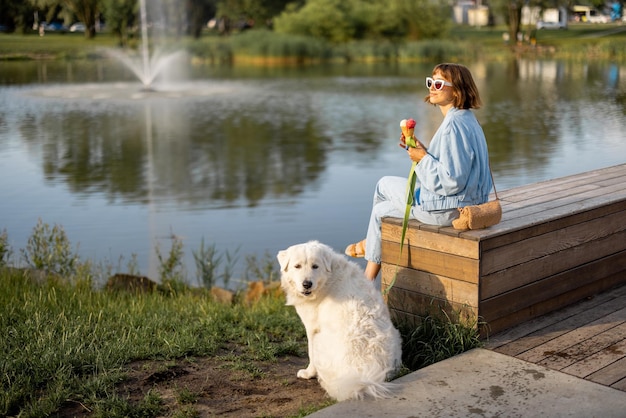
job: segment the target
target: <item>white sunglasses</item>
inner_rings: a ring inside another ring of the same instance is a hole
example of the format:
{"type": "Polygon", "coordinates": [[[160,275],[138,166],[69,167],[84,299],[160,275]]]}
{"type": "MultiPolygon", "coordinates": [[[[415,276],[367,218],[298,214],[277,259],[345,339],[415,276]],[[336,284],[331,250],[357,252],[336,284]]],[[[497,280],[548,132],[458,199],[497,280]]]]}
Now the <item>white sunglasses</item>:
{"type": "Polygon", "coordinates": [[[426,77],[426,86],[429,90],[434,84],[435,89],[437,90],[441,90],[446,86],[453,86],[453,84],[447,81],[439,79],[434,79],[430,77],[426,77]]]}

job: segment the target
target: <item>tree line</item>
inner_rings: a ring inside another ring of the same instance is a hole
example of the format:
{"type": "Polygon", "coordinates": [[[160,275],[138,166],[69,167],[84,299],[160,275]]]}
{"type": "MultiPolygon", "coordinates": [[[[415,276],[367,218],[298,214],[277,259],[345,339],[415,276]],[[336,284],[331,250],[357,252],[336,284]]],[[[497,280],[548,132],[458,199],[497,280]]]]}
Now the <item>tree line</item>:
{"type": "MultiPolygon", "coordinates": [[[[452,8],[457,1],[428,0],[146,0],[149,21],[166,26],[169,31],[179,36],[200,37],[209,22],[222,34],[254,28],[267,28],[281,33],[302,35],[320,38],[336,43],[359,39],[403,39],[418,40],[444,37],[452,21],[452,8]]],[[[82,22],[85,27],[85,36],[90,39],[97,35],[99,24],[104,22],[108,31],[120,37],[123,42],[138,25],[140,9],[138,0],[0,0],[0,24],[8,31],[28,32],[33,30],[41,21],[56,21],[68,25],[75,22],[82,22]]],[[[519,33],[522,6],[534,6],[543,9],[551,7],[564,7],[569,8],[575,4],[584,3],[602,9],[615,0],[476,0],[477,5],[489,6],[490,22],[499,20],[508,25],[510,34],[519,33]]]]}

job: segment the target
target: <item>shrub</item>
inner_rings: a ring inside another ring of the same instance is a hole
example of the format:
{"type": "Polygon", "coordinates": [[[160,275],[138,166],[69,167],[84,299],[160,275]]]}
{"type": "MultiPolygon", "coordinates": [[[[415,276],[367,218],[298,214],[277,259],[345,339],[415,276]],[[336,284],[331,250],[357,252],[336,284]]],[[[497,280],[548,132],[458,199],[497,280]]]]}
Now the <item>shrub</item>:
{"type": "Polygon", "coordinates": [[[37,270],[42,270],[49,273],[53,273],[67,278],[74,277],[79,259],[78,255],[72,250],[70,242],[64,230],[61,226],[55,224],[52,228],[39,219],[38,224],[34,227],[33,232],[28,240],[26,248],[22,250],[22,255],[24,260],[28,266],[37,270]]]}
{"type": "Polygon", "coordinates": [[[10,256],[11,258],[12,251],[8,242],[8,235],[5,228],[0,235],[0,267],[7,266],[10,256]]]}
{"type": "Polygon", "coordinates": [[[479,333],[474,324],[465,324],[451,320],[447,314],[431,314],[423,317],[416,321],[406,321],[397,325],[403,340],[403,363],[409,370],[416,370],[446,359],[481,345],[479,333]]]}
{"type": "Polygon", "coordinates": [[[200,247],[197,251],[192,251],[196,267],[196,273],[199,283],[206,288],[212,288],[220,278],[224,287],[228,287],[231,278],[233,273],[233,268],[237,259],[236,254],[238,250],[233,254],[226,252],[220,255],[214,244],[206,246],[203,238],[200,247]],[[224,256],[226,264],[221,274],[218,273],[218,269],[223,260],[224,256]]]}

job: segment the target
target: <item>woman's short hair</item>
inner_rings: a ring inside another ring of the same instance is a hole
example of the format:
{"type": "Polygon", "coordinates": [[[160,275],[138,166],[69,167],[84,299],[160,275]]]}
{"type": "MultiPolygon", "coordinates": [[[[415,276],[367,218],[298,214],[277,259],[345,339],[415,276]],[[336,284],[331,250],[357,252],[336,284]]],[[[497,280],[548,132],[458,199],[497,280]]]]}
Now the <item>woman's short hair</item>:
{"type": "MultiPolygon", "coordinates": [[[[483,105],[477,88],[469,69],[461,64],[449,63],[442,63],[435,66],[432,72],[432,76],[438,73],[453,84],[452,88],[454,92],[454,106],[459,109],[478,109],[483,105]]],[[[429,95],[425,97],[425,102],[430,102],[429,95]]]]}

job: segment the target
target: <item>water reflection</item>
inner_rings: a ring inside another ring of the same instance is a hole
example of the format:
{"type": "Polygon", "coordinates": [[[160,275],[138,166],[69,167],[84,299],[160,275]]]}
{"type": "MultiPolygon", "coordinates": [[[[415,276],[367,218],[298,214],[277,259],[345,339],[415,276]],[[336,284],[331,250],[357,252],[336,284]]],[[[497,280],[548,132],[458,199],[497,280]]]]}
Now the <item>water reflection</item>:
{"type": "MultiPolygon", "coordinates": [[[[226,250],[240,249],[240,254],[272,254],[294,243],[316,238],[338,249],[364,235],[374,183],[384,174],[406,175],[410,164],[397,146],[400,120],[411,116],[419,122],[415,133],[427,142],[442,119],[438,109],[423,104],[423,77],[430,74],[433,65],[383,67],[334,67],[269,70],[236,69],[225,75],[222,69],[192,68],[192,79],[150,98],[138,93],[128,74],[112,65],[89,62],[79,70],[74,62],[53,70],[39,63],[22,63],[19,77],[16,64],[0,63],[0,81],[18,85],[0,88],[0,174],[5,180],[0,185],[0,216],[16,248],[23,248],[38,218],[65,226],[71,241],[78,242],[86,256],[100,258],[137,253],[142,270],[154,276],[157,267],[148,261],[158,240],[173,233],[182,236],[188,252],[197,248],[202,238],[226,250]]],[[[471,63],[485,106],[477,112],[488,139],[497,186],[501,189],[625,162],[626,158],[624,104],[623,69],[615,64],[517,60],[505,63],[471,63]]]]}
{"type": "MultiPolygon", "coordinates": [[[[71,89],[84,89],[79,86],[62,88],[63,97],[27,109],[19,124],[23,140],[40,144],[42,152],[42,169],[48,180],[65,182],[74,193],[103,193],[111,200],[120,199],[130,203],[146,203],[149,188],[153,199],[174,199],[180,203],[192,205],[207,203],[216,207],[238,204],[256,206],[264,197],[295,196],[316,179],[325,167],[327,139],[315,130],[316,118],[308,100],[293,101],[289,98],[243,86],[231,89],[227,97],[205,97],[203,101],[170,100],[159,97],[144,98],[137,103],[113,101],[93,103],[102,97],[78,103],[67,99],[77,99],[71,89]],[[149,187],[147,171],[153,172],[153,186],[149,187]]],[[[39,92],[34,96],[49,98],[49,92],[39,92]]],[[[32,92],[26,92],[20,100],[28,100],[32,92]]]]}
{"type": "Polygon", "coordinates": [[[624,103],[618,98],[623,95],[624,85],[619,81],[620,67],[611,63],[578,63],[549,61],[515,60],[509,63],[504,71],[498,72],[495,66],[484,80],[502,88],[487,88],[481,85],[481,91],[487,92],[488,111],[483,114],[483,122],[487,137],[491,139],[490,148],[494,165],[504,178],[504,183],[511,186],[584,171],[598,167],[597,163],[584,162],[583,153],[588,152],[600,161],[601,166],[624,161],[624,154],[619,151],[621,140],[619,132],[623,127],[624,103]],[[524,176],[524,180],[516,181],[515,175],[524,176]],[[609,156],[617,150],[617,155],[609,156]]]}

